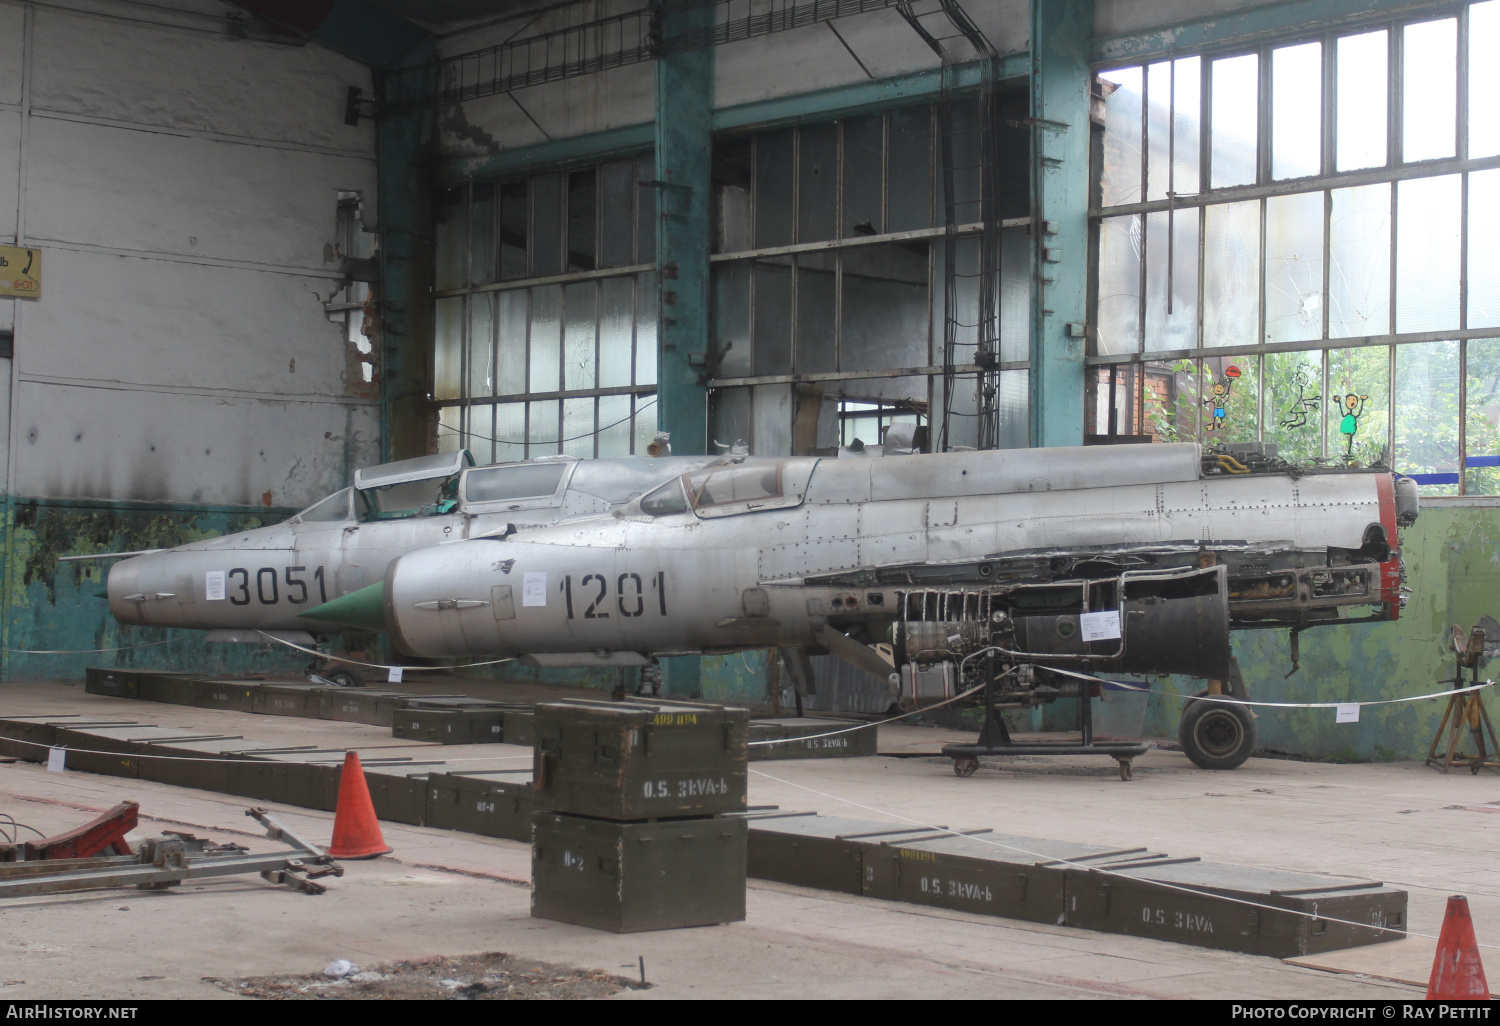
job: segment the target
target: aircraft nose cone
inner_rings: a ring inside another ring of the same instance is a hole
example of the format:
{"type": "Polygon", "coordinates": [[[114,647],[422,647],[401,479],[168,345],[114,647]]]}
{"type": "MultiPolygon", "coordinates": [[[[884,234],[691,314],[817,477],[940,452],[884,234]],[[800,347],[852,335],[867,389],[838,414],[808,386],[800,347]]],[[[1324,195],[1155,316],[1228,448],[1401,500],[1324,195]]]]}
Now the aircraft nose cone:
{"type": "Polygon", "coordinates": [[[379,632],[386,630],[384,602],[384,582],[378,582],[298,614],[301,618],[315,620],[354,628],[379,632]]]}

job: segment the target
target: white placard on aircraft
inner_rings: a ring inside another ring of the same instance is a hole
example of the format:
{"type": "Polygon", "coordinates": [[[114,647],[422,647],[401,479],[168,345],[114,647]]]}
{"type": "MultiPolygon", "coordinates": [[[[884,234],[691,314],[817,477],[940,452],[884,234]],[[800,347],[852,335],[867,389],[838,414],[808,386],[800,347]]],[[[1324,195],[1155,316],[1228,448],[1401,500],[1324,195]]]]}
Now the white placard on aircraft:
{"type": "Polygon", "coordinates": [[[206,571],[205,576],[205,600],[210,601],[220,601],[225,599],[225,587],[226,573],[222,571],[206,571]]]}
{"type": "Polygon", "coordinates": [[[1119,611],[1111,610],[1097,613],[1085,613],[1081,615],[1081,629],[1084,642],[1104,641],[1121,638],[1119,611]]]}
{"type": "Polygon", "coordinates": [[[547,572],[525,572],[523,582],[523,599],[522,603],[523,607],[542,606],[547,606],[547,572]]]}

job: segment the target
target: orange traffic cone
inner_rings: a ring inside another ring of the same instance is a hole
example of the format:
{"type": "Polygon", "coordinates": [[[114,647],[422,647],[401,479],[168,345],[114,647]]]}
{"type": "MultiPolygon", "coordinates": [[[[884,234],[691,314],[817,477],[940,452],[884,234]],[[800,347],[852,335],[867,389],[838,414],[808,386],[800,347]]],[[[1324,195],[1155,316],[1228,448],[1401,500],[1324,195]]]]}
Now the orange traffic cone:
{"type": "Polygon", "coordinates": [[[1449,896],[1426,996],[1427,1000],[1490,1000],[1490,992],[1484,973],[1468,904],[1464,895],[1449,896]]]}
{"type": "Polygon", "coordinates": [[[328,855],[341,859],[366,859],[389,853],[394,850],[384,842],[377,820],[363,770],[356,751],[347,751],[341,777],[332,840],[327,850],[328,855]]]}

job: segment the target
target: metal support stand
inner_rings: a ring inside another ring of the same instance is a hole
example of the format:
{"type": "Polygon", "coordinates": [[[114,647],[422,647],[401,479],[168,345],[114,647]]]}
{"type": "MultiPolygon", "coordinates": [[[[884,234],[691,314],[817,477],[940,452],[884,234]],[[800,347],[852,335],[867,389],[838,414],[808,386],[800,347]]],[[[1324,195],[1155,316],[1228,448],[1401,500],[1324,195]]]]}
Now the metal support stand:
{"type": "Polygon", "coordinates": [[[1079,697],[1081,743],[1059,742],[1030,742],[1017,744],[1012,740],[998,708],[994,654],[991,650],[985,657],[985,683],[984,698],[985,718],[976,745],[944,745],[941,753],[954,759],[954,773],[961,777],[969,777],[978,769],[978,757],[990,755],[1063,755],[1102,754],[1117,759],[1121,780],[1130,780],[1132,776],[1132,760],[1152,748],[1148,742],[1094,742],[1091,697],[1087,689],[1081,690],[1079,697]]]}
{"type": "MultiPolygon", "coordinates": [[[[1473,775],[1483,768],[1500,769],[1500,743],[1482,700],[1483,691],[1472,691],[1451,696],[1430,747],[1425,763],[1428,767],[1441,762],[1441,771],[1446,774],[1455,764],[1469,767],[1473,775]],[[1465,754],[1460,751],[1462,729],[1466,726],[1475,745],[1475,754],[1465,754]],[[1446,730],[1448,735],[1446,751],[1437,752],[1446,730]]],[[[1467,644],[1462,644],[1462,633],[1455,627],[1454,645],[1457,650],[1455,676],[1450,682],[1455,689],[1477,684],[1480,664],[1483,658],[1485,632],[1479,627],[1474,628],[1467,644]],[[1462,671],[1465,667],[1471,669],[1471,679],[1465,683],[1462,671]]]]}

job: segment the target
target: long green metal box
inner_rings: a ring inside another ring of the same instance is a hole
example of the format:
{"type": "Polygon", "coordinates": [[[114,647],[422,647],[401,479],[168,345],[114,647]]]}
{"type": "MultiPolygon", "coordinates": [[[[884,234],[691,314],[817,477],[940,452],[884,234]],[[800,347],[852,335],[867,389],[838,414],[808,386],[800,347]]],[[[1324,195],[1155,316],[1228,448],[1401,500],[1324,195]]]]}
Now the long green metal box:
{"type": "Polygon", "coordinates": [[[392,725],[394,712],[410,697],[406,694],[387,690],[336,688],[321,688],[320,693],[320,705],[318,713],[320,718],[346,722],[355,722],[388,727],[392,725]]]}
{"type": "Polygon", "coordinates": [[[194,704],[200,708],[212,708],[246,712],[255,711],[256,694],[261,686],[254,682],[235,680],[199,679],[193,682],[194,704]]]}
{"type": "Polygon", "coordinates": [[[85,674],[85,692],[89,694],[134,699],[139,697],[138,688],[140,672],[110,668],[88,667],[85,674]]]}
{"type": "Polygon", "coordinates": [[[861,726],[859,721],[837,720],[813,718],[786,718],[771,720],[756,720],[751,723],[751,741],[748,751],[751,761],[871,756],[877,754],[877,735],[875,726],[852,729],[861,726]]]}
{"type": "Polygon", "coordinates": [[[503,740],[504,712],[486,708],[402,708],[394,711],[392,723],[392,737],[446,744],[466,744],[499,743],[503,740]]]}
{"type": "Polygon", "coordinates": [[[533,798],[530,770],[518,771],[489,771],[469,773],[433,773],[427,780],[427,825],[439,828],[459,830],[487,836],[530,841],[533,798]]]}
{"type": "Polygon", "coordinates": [[[746,825],[741,817],[726,816],[622,823],[538,811],[533,821],[532,916],[621,933],[710,925],[745,919],[746,825]]]}
{"type": "Polygon", "coordinates": [[[427,802],[427,773],[422,767],[428,764],[407,762],[384,764],[365,764],[365,777],[377,819],[414,825],[426,825],[428,821],[427,802]]]}
{"type": "Polygon", "coordinates": [[[320,706],[322,698],[322,688],[312,685],[280,683],[275,684],[267,683],[258,685],[253,697],[253,711],[260,714],[316,718],[320,718],[320,706]]]}
{"type": "Polygon", "coordinates": [[[536,707],[534,766],[536,809],[613,820],[642,820],[666,817],[704,816],[746,809],[748,711],[742,708],[655,702],[575,702],[544,703],[536,707]]]}
{"type": "Polygon", "coordinates": [[[195,704],[196,689],[194,677],[190,674],[167,671],[141,672],[137,678],[137,696],[140,700],[191,706],[195,704]]]}
{"type": "Polygon", "coordinates": [[[930,833],[926,828],[914,828],[903,824],[822,816],[802,813],[752,814],[748,818],[748,875],[756,878],[858,895],[864,893],[864,849],[867,841],[930,833]]]}
{"type": "Polygon", "coordinates": [[[1119,868],[1107,873],[1068,869],[1067,925],[1280,958],[1287,958],[1399,939],[1406,933],[1407,892],[1373,881],[1203,862],[1173,861],[1161,864],[1119,868]]]}

